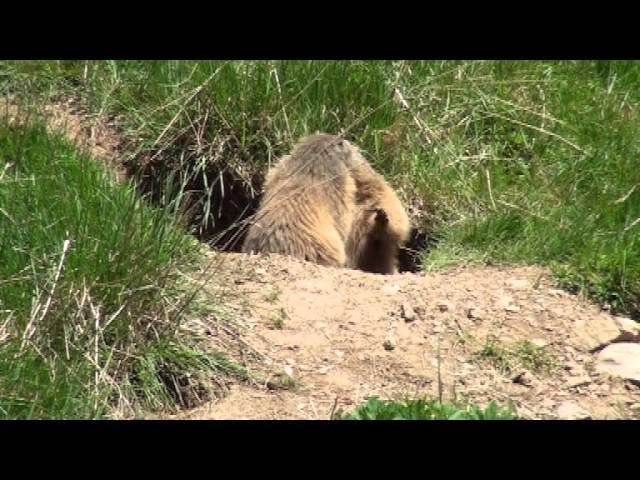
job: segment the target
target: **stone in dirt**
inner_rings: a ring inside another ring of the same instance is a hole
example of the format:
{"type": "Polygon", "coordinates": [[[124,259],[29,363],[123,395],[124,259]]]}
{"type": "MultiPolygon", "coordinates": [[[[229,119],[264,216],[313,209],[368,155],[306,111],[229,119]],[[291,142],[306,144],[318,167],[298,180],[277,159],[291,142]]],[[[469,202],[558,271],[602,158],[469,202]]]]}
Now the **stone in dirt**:
{"type": "Polygon", "coordinates": [[[549,345],[549,341],[548,343],[546,340],[539,338],[533,338],[530,343],[536,347],[539,348],[544,348],[549,345]]]}
{"type": "Polygon", "coordinates": [[[394,343],[393,339],[388,339],[384,341],[383,346],[385,350],[390,351],[394,350],[396,346],[395,341],[394,343]]]}
{"type": "Polygon", "coordinates": [[[640,342],[640,323],[628,318],[624,317],[614,317],[614,319],[621,332],[621,334],[617,341],[622,342],[640,342]]]}
{"type": "Polygon", "coordinates": [[[411,322],[415,320],[416,316],[415,312],[411,306],[408,302],[406,302],[401,305],[401,315],[403,319],[407,322],[411,322]]]}
{"type": "Polygon", "coordinates": [[[591,383],[591,379],[587,376],[576,376],[568,379],[567,384],[568,388],[575,388],[581,386],[589,385],[591,383]]]}
{"type": "Polygon", "coordinates": [[[442,312],[445,312],[449,310],[450,310],[450,305],[446,302],[440,302],[437,304],[437,308],[442,312]]]}
{"type": "Polygon", "coordinates": [[[635,384],[640,386],[640,343],[616,343],[606,347],[596,356],[596,368],[598,372],[628,380],[635,384]]]}
{"type": "Polygon", "coordinates": [[[606,315],[597,315],[585,320],[582,319],[575,322],[572,327],[573,333],[572,338],[575,346],[589,352],[593,352],[617,340],[620,336],[621,332],[613,318],[606,315]]]}
{"type": "Polygon", "coordinates": [[[552,288],[548,290],[550,294],[551,294],[557,297],[565,297],[569,296],[569,293],[561,289],[552,288]]]}
{"type": "Polygon", "coordinates": [[[513,278],[505,281],[505,285],[510,288],[514,290],[524,290],[530,288],[530,282],[524,279],[513,278]]]}
{"type": "Polygon", "coordinates": [[[534,385],[534,379],[531,374],[525,371],[520,373],[513,378],[512,381],[514,383],[529,387],[535,386],[534,385]]]}
{"type": "Polygon", "coordinates": [[[557,410],[557,415],[560,419],[567,420],[586,420],[592,418],[590,413],[584,409],[574,402],[566,401],[559,406],[557,410]]]}
{"type": "Polygon", "coordinates": [[[400,292],[400,287],[397,285],[386,285],[382,288],[382,292],[386,294],[396,294],[400,292]]]}

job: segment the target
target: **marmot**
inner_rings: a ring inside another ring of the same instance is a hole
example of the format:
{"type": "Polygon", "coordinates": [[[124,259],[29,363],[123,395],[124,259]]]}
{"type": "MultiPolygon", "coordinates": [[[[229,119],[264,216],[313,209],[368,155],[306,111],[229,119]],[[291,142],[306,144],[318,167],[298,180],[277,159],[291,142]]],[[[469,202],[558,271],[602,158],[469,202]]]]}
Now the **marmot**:
{"type": "Polygon", "coordinates": [[[294,148],[291,154],[283,157],[267,175],[264,196],[243,244],[244,253],[279,253],[328,266],[353,268],[376,273],[396,273],[398,248],[408,239],[410,227],[408,217],[398,197],[382,176],[374,171],[355,145],[334,135],[317,134],[304,137],[294,148]]]}

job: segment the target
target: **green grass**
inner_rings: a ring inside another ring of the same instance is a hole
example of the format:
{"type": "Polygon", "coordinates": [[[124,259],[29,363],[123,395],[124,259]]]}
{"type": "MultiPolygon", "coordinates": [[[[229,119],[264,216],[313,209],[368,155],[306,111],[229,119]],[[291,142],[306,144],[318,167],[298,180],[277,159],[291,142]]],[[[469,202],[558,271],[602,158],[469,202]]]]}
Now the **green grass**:
{"type": "Polygon", "coordinates": [[[484,408],[477,405],[465,404],[458,402],[441,402],[430,399],[413,399],[401,401],[382,400],[377,397],[373,397],[350,414],[339,413],[334,417],[339,420],[513,420],[518,418],[512,407],[507,408],[498,406],[495,402],[491,402],[484,408]]]}
{"type": "Polygon", "coordinates": [[[99,418],[109,415],[120,405],[170,407],[176,404],[168,401],[176,378],[192,372],[239,375],[219,355],[203,353],[177,335],[180,300],[172,289],[177,280],[176,267],[188,268],[196,258],[197,244],[176,225],[176,208],[155,209],[145,205],[131,185],[115,185],[94,160],[80,153],[65,139],[48,133],[40,123],[29,127],[10,125],[3,119],[0,123],[0,389],[0,418],[99,418]]]}
{"type": "Polygon", "coordinates": [[[4,88],[18,96],[79,94],[92,113],[124,114],[126,135],[137,150],[132,156],[139,161],[152,156],[161,173],[149,181],[157,192],[170,171],[178,167],[177,183],[188,185],[193,194],[194,223],[203,237],[211,238],[238,220],[270,163],[302,135],[317,129],[346,135],[367,150],[369,159],[422,210],[417,220],[438,242],[423,259],[426,270],[463,262],[534,263],[550,266],[564,285],[581,291],[621,312],[640,315],[640,185],[639,102],[640,62],[433,61],[429,62],[310,62],[306,61],[250,62],[122,61],[114,62],[3,62],[0,67],[4,88]],[[398,99],[397,91],[409,107],[407,111],[398,99]]]}
{"type": "Polygon", "coordinates": [[[533,373],[544,374],[549,374],[558,368],[559,364],[552,354],[543,347],[539,347],[526,340],[518,342],[514,345],[506,345],[496,340],[490,339],[475,355],[477,358],[490,364],[503,373],[507,374],[512,373],[517,369],[524,369],[533,373]]]}

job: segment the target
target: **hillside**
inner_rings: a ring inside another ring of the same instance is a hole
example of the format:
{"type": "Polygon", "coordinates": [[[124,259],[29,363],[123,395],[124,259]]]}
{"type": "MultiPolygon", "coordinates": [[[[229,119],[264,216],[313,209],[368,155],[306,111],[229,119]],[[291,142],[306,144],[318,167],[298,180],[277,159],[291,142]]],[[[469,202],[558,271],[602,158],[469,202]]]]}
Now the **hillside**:
{"type": "Polygon", "coordinates": [[[298,62],[52,62],[0,63],[7,93],[0,105],[4,138],[0,144],[0,221],[5,222],[4,291],[0,294],[0,388],[15,388],[0,409],[47,419],[50,399],[57,416],[194,419],[329,419],[339,412],[352,412],[373,395],[386,399],[431,398],[485,405],[492,401],[514,407],[519,417],[537,419],[640,419],[639,226],[638,152],[640,67],[625,63],[360,62],[319,64],[298,62]],[[322,267],[279,256],[250,256],[237,253],[239,225],[256,209],[265,170],[303,132],[318,129],[340,132],[362,146],[376,168],[393,184],[406,202],[415,227],[401,274],[389,276],[322,267]],[[25,128],[42,119],[49,131],[25,128]],[[35,397],[45,397],[33,410],[29,406],[35,397]]]}

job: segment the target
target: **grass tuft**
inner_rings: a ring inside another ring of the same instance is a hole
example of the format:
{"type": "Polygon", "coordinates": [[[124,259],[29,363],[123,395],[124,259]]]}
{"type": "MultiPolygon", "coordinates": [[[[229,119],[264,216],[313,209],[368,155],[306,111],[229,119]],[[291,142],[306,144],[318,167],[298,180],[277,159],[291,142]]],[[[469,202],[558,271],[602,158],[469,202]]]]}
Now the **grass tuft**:
{"type": "Polygon", "coordinates": [[[465,404],[458,402],[441,402],[431,399],[409,399],[402,401],[382,400],[376,396],[368,399],[366,403],[349,414],[339,412],[333,417],[338,420],[510,420],[517,419],[515,412],[511,406],[506,408],[498,406],[495,402],[491,402],[484,408],[477,405],[465,404]]]}

